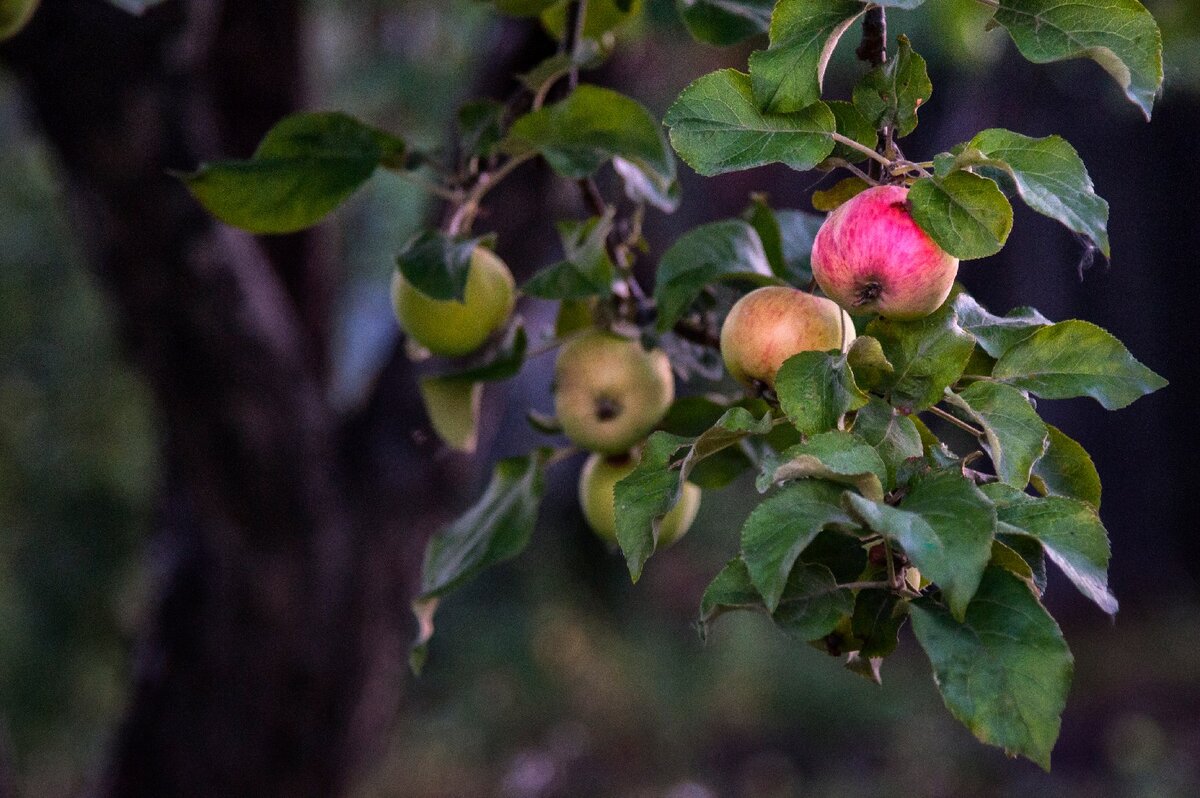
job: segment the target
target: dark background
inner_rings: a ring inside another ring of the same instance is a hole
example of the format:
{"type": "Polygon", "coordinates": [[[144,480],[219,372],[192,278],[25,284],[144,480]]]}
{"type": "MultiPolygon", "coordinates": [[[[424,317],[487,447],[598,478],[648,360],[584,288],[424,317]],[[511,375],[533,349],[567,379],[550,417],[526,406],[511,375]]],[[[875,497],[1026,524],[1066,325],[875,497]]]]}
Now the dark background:
{"type": "MultiPolygon", "coordinates": [[[[529,67],[555,47],[531,21],[503,22],[469,0],[167,2],[138,20],[98,0],[46,0],[31,26],[0,53],[0,393],[0,792],[24,795],[699,796],[880,795],[1194,795],[1200,792],[1200,598],[1197,579],[1195,276],[1200,250],[1197,139],[1200,128],[1200,12],[1185,0],[1151,2],[1167,37],[1166,88],[1149,125],[1093,62],[1028,65],[1001,31],[984,32],[987,10],[967,0],[941,0],[888,19],[929,61],[935,92],[905,153],[928,158],[988,126],[1069,139],[1111,207],[1112,263],[1093,262],[1069,232],[1019,206],[1012,239],[1000,256],[963,265],[960,279],[994,312],[1029,303],[1053,319],[1083,317],[1113,332],[1172,386],[1113,415],[1086,400],[1042,404],[1046,417],[1091,451],[1105,484],[1102,514],[1113,541],[1112,585],[1123,606],[1114,624],[1054,575],[1048,601],[1076,655],[1076,675],[1051,776],[977,743],[944,710],[908,631],[876,688],[816,651],[782,638],[758,617],[728,617],[704,646],[690,628],[704,584],[736,548],[737,532],[753,498],[745,483],[706,496],[698,524],[682,544],[654,558],[638,586],[584,528],[573,498],[578,459],[556,468],[531,549],[444,603],[425,676],[411,679],[403,661],[412,630],[407,606],[425,538],[477,496],[493,461],[539,440],[521,419],[528,403],[547,411],[550,358],[533,361],[517,380],[489,389],[479,456],[446,453],[429,434],[387,304],[386,285],[398,245],[440,210],[409,184],[382,174],[331,221],[311,234],[256,241],[211,222],[165,172],[221,156],[245,157],[272,122],[297,107],[347,110],[429,148],[446,138],[455,106],[470,95],[506,96],[509,72],[529,67]]],[[[688,81],[718,66],[743,66],[753,44],[721,51],[689,40],[666,0],[648,0],[645,21],[621,32],[618,56],[586,79],[626,91],[660,114],[688,81]]],[[[574,191],[529,165],[493,195],[479,229],[499,231],[499,250],[521,279],[557,257],[552,219],[585,214],[574,191]]],[[[767,191],[774,206],[804,208],[821,175],[771,167],[704,181],[684,169],[684,205],[673,217],[650,213],[646,270],[685,228],[740,213],[752,191],[767,191]]],[[[845,98],[858,74],[850,31],[828,73],[826,95],[845,98]]],[[[533,326],[550,323],[546,306],[521,305],[533,326]]]]}

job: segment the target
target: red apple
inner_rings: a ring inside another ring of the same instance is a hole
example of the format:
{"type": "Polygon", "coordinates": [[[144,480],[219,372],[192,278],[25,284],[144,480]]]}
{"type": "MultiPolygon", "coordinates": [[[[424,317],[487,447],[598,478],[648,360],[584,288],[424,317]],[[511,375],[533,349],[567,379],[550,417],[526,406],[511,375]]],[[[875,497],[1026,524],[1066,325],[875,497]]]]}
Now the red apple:
{"type": "Polygon", "coordinates": [[[889,319],[910,320],[927,316],[943,304],[949,294],[957,273],[959,261],[940,248],[912,219],[907,201],[908,188],[901,186],[878,186],[866,190],[841,205],[830,214],[815,237],[811,258],[814,277],[824,293],[844,308],[857,313],[876,313],[889,319]]]}

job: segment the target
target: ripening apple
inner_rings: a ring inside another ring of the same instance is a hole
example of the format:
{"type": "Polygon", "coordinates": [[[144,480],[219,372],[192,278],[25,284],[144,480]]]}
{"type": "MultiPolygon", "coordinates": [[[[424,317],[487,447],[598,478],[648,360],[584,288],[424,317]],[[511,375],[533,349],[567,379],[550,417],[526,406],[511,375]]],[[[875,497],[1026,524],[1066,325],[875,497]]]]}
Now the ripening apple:
{"type": "Polygon", "coordinates": [[[769,286],[754,290],[736,302],[724,320],[720,336],[720,349],[727,369],[734,378],[748,386],[764,385],[773,388],[776,373],[784,361],[801,351],[847,350],[855,337],[854,325],[848,314],[832,301],[791,287],[769,286]]]}
{"type": "Polygon", "coordinates": [[[949,295],[957,273],[959,261],[939,247],[912,218],[907,201],[908,189],[902,186],[877,186],[864,191],[833,210],[815,237],[811,258],[814,277],[824,293],[844,308],[857,313],[875,313],[893,320],[910,320],[925,317],[941,306],[949,295]]]}
{"type": "MultiPolygon", "coordinates": [[[[589,457],[581,471],[578,490],[580,505],[589,526],[600,538],[610,543],[616,544],[615,484],[634,470],[637,460],[628,456],[607,458],[599,454],[594,454],[589,457]]],[[[681,538],[688,530],[696,517],[701,499],[701,488],[690,482],[685,482],[679,501],[663,518],[660,523],[657,548],[665,548],[681,538]]]]}
{"type": "Polygon", "coordinates": [[[592,451],[611,455],[624,453],[645,437],[664,416],[674,397],[674,379],[666,354],[660,350],[648,352],[638,342],[604,331],[593,329],[574,336],[562,347],[555,365],[554,389],[555,412],[564,432],[575,444],[592,451]]]}
{"type": "Polygon", "coordinates": [[[394,273],[391,288],[393,308],[400,327],[414,340],[436,355],[451,357],[466,355],[480,348],[491,335],[505,324],[512,312],[515,302],[515,285],[513,277],[505,263],[491,251],[483,247],[476,247],[471,256],[463,301],[434,299],[421,292],[405,279],[399,270],[394,273]]]}
{"type": "Polygon", "coordinates": [[[20,31],[30,19],[37,8],[41,0],[0,0],[0,41],[10,38],[20,31]]]}

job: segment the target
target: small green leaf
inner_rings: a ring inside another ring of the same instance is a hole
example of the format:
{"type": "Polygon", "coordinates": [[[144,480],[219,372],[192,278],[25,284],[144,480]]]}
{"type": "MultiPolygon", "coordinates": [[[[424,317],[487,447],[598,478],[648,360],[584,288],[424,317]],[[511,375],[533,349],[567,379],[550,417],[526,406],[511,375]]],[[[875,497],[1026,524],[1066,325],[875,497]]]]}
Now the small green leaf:
{"type": "Polygon", "coordinates": [[[824,220],[824,216],[793,210],[771,210],[762,195],[756,195],[752,204],[743,214],[743,218],[753,226],[760,237],[773,273],[779,278],[792,285],[807,285],[812,281],[811,262],[812,245],[816,234],[824,220]]]}
{"type": "Polygon", "coordinates": [[[838,625],[842,618],[851,613],[854,607],[854,597],[850,590],[839,588],[831,571],[823,565],[798,563],[790,573],[778,605],[772,614],[772,618],[778,627],[787,634],[801,641],[808,641],[820,638],[832,632],[838,625]]]}
{"type": "Polygon", "coordinates": [[[764,435],[770,432],[774,424],[768,411],[760,420],[743,407],[733,407],[728,410],[708,429],[696,438],[680,467],[680,481],[686,481],[695,467],[704,459],[722,451],[753,435],[764,435]]]}
{"type": "Polygon", "coordinates": [[[560,52],[546,58],[531,70],[516,77],[527,88],[536,94],[544,92],[555,82],[569,74],[572,69],[581,69],[592,68],[601,64],[608,53],[602,49],[599,43],[592,39],[585,38],[577,43],[572,52],[560,52]]]}
{"type": "Polygon", "coordinates": [[[1117,81],[1129,99],[1140,107],[1148,121],[1157,94],[1163,81],[1162,36],[1153,17],[1137,0],[1088,0],[1084,2],[1065,3],[1060,0],[995,0],[995,21],[1007,29],[1021,53],[1033,63],[1045,63],[1075,58],[1089,58],[1095,61],[1117,81]]]}
{"type": "Polygon", "coordinates": [[[1089,396],[1110,410],[1123,408],[1139,398],[1166,386],[1167,381],[1136,360],[1120,341],[1098,326],[1079,320],[1068,320],[1041,329],[1008,350],[998,361],[993,371],[994,378],[1047,399],[1060,399],[1089,396]]]}
{"type": "Polygon", "coordinates": [[[992,554],[989,565],[1003,568],[1027,582],[1037,590],[1036,578],[1032,568],[1019,552],[1002,541],[998,539],[993,541],[992,548],[992,554]]]}
{"type": "Polygon", "coordinates": [[[701,77],[686,88],[666,114],[665,123],[670,129],[671,143],[682,158],[698,173],[707,176],[779,162],[801,171],[811,169],[828,156],[834,147],[830,134],[836,131],[836,119],[825,104],[817,102],[791,113],[767,113],[760,111],[752,92],[749,75],[726,68],[701,77]]]}
{"type": "Polygon", "coordinates": [[[769,49],[751,54],[749,61],[754,97],[759,107],[774,113],[796,112],[821,100],[821,87],[826,67],[840,37],[866,9],[862,3],[849,0],[779,0],[771,20],[769,49]]]}
{"type": "Polygon", "coordinates": [[[868,335],[856,337],[847,353],[849,363],[857,384],[865,390],[876,390],[894,375],[894,367],[887,359],[878,340],[868,335]]]}
{"type": "Polygon", "coordinates": [[[1081,158],[1071,145],[1059,136],[1033,138],[1002,129],[989,129],[977,134],[953,160],[950,168],[982,167],[1000,170],[1012,180],[1017,192],[1030,208],[1063,224],[1069,229],[1093,240],[1106,257],[1110,256],[1110,247],[1106,227],[1109,211],[1107,202],[1095,194],[1092,181],[1081,158]]]}
{"type": "Polygon", "coordinates": [[[706,588],[701,600],[698,626],[702,640],[706,637],[712,625],[719,616],[733,610],[766,610],[762,599],[750,578],[748,569],[740,557],[729,561],[706,588]]]}
{"type": "Polygon", "coordinates": [[[886,490],[891,490],[897,485],[897,473],[905,460],[922,457],[924,451],[920,435],[912,419],[899,413],[880,398],[872,397],[868,403],[856,413],[853,426],[853,434],[876,449],[887,470],[886,490]]]}
{"type": "Polygon", "coordinates": [[[864,405],[868,398],[858,387],[844,354],[836,352],[805,351],[793,356],[783,363],[776,375],[775,386],[782,409],[798,430],[805,434],[814,434],[835,429],[845,414],[864,405]]]}
{"type": "Polygon", "coordinates": [[[500,13],[512,16],[523,17],[537,16],[550,7],[562,1],[560,0],[493,0],[494,5],[500,13]]]}
{"type": "Polygon", "coordinates": [[[527,346],[527,336],[521,324],[515,324],[510,329],[499,346],[489,351],[490,358],[486,361],[465,370],[438,376],[438,379],[463,383],[490,382],[506,380],[516,375],[522,367],[527,346]]]}
{"type": "Polygon", "coordinates": [[[899,35],[896,54],[864,76],[852,93],[854,104],[873,129],[880,130],[891,128],[898,137],[908,136],[916,127],[918,110],[932,95],[932,87],[924,59],[913,51],[907,36],[899,35]]]}
{"type": "Polygon", "coordinates": [[[314,225],[347,198],[381,166],[402,163],[406,147],[401,140],[340,113],[307,113],[286,117],[267,133],[251,160],[217,162],[204,165],[193,174],[181,176],[188,189],[202,205],[222,221],[253,233],[268,234],[294,232],[314,225]]]}
{"type": "MultiPolygon", "coordinates": [[[[854,104],[844,101],[830,101],[826,103],[835,116],[838,133],[857,142],[870,150],[875,150],[878,144],[878,129],[854,104]]],[[[838,143],[835,147],[830,157],[843,159],[851,163],[858,163],[869,157],[860,150],[838,143]]]]}
{"type": "Polygon", "coordinates": [[[1029,482],[1033,465],[1045,454],[1049,435],[1048,428],[1023,394],[1011,386],[988,381],[976,381],[959,394],[948,392],[946,398],[951,405],[961,410],[983,429],[986,449],[1002,482],[1023,490],[1029,482]]]}
{"type": "Polygon", "coordinates": [[[742,528],[742,554],[753,583],[763,597],[767,607],[772,611],[778,606],[791,572],[799,556],[824,528],[832,524],[854,524],[842,507],[840,498],[843,488],[832,483],[815,480],[806,480],[788,485],[761,503],[753,510],[742,528]]]}
{"type": "Polygon", "coordinates": [[[719,46],[730,46],[750,37],[767,31],[776,0],[676,0],[675,4],[681,18],[691,35],[699,41],[719,46]]]}
{"type": "Polygon", "coordinates": [[[884,498],[883,486],[887,479],[887,469],[879,454],[873,447],[847,432],[833,431],[812,436],[806,441],[790,448],[781,455],[783,462],[776,468],[772,480],[776,482],[798,479],[820,479],[851,485],[870,500],[882,502],[884,498]]]}
{"type": "Polygon", "coordinates": [[[945,388],[957,381],[962,374],[974,348],[974,337],[960,327],[952,305],[948,302],[928,317],[913,321],[896,321],[880,318],[874,320],[866,327],[865,334],[878,340],[887,359],[893,366],[893,372],[883,383],[894,406],[910,413],[922,410],[940,401],[945,388]]]}
{"type": "Polygon", "coordinates": [[[1036,498],[1003,485],[987,485],[983,491],[996,503],[999,521],[1039,541],[1049,557],[1082,593],[1110,615],[1117,612],[1119,604],[1108,588],[1107,570],[1111,555],[1107,533],[1094,507],[1081,501],[1055,496],[1036,498]]]}
{"type": "Polygon", "coordinates": [[[859,591],[855,599],[851,625],[852,634],[861,642],[858,652],[861,657],[870,658],[886,657],[894,651],[898,643],[898,634],[907,617],[907,608],[893,592],[872,589],[859,591]]]}
{"type": "Polygon", "coordinates": [[[672,463],[678,451],[691,443],[689,439],[663,432],[655,432],[647,439],[640,461],[629,475],[617,482],[614,490],[616,516],[617,540],[625,556],[632,580],[636,582],[640,578],[644,565],[657,546],[659,524],[661,520],[677,503],[681,494],[683,482],[678,468],[673,468],[672,463]]]}
{"type": "Polygon", "coordinates": [[[1089,503],[1099,511],[1101,500],[1101,485],[1100,478],[1091,457],[1081,445],[1053,426],[1048,425],[1049,443],[1046,453],[1033,468],[1032,483],[1036,490],[1043,495],[1056,495],[1080,500],[1089,503]]]}
{"type": "Polygon", "coordinates": [[[483,384],[450,378],[428,377],[420,380],[419,390],[434,432],[451,448],[468,453],[474,453],[477,443],[477,427],[483,384]]]}
{"type": "Polygon", "coordinates": [[[991,546],[996,526],[996,511],[986,496],[960,473],[943,470],[921,479],[897,508],[847,492],[845,496],[846,506],[869,528],[899,545],[924,576],[937,584],[946,596],[956,618],[962,618],[991,556],[991,546]]]}
{"type": "Polygon", "coordinates": [[[723,279],[745,280],[759,284],[776,283],[761,240],[751,225],[738,218],[703,225],[684,234],[663,256],[659,264],[654,295],[658,308],[657,326],[660,331],[666,331],[674,325],[704,288],[710,284],[723,279]]]}
{"type": "Polygon", "coordinates": [[[539,152],[556,172],[567,178],[578,179],[589,177],[615,156],[620,156],[639,168],[652,173],[668,183],[674,179],[675,165],[658,123],[645,107],[636,101],[612,90],[582,83],[566,99],[520,117],[513,124],[509,135],[513,143],[529,147],[539,152]]]}
{"type": "Polygon", "coordinates": [[[987,257],[1001,250],[1012,228],[1013,217],[1011,205],[995,181],[966,171],[954,171],[944,178],[935,176],[920,179],[911,187],[908,197],[913,218],[947,253],[964,260],[987,257]]]}
{"type": "Polygon", "coordinates": [[[856,176],[842,179],[828,189],[822,190],[815,190],[812,195],[812,204],[815,210],[825,212],[830,212],[872,186],[864,180],[856,176]]]}
{"type": "Polygon", "coordinates": [[[666,213],[673,213],[678,207],[681,201],[681,192],[679,182],[673,170],[670,174],[662,174],[619,156],[615,156],[612,161],[614,171],[621,177],[626,196],[632,201],[639,204],[646,203],[666,213]]]}
{"type": "Polygon", "coordinates": [[[1003,317],[995,316],[979,305],[975,299],[965,292],[959,292],[954,296],[953,305],[960,325],[975,337],[981,349],[994,358],[999,358],[1010,348],[1043,327],[1049,326],[1051,322],[1035,309],[1025,307],[1015,308],[1003,317]]]}
{"type": "Polygon", "coordinates": [[[911,603],[915,635],[933,664],[935,681],[949,711],[983,742],[1002,747],[1010,755],[1024,755],[1048,771],[1073,673],[1073,658],[1056,623],[1024,581],[1000,568],[988,568],[963,621],[955,620],[947,610],[928,598],[911,603]]]}
{"type": "MultiPolygon", "coordinates": [[[[630,22],[641,10],[641,0],[588,0],[582,35],[586,39],[600,39],[606,34],[630,22]]],[[[544,28],[556,40],[562,40],[566,24],[568,1],[560,0],[545,10],[540,16],[544,28]]]]}
{"type": "Polygon", "coordinates": [[[614,268],[605,246],[607,237],[612,228],[612,216],[594,217],[583,223],[571,220],[558,222],[558,230],[564,251],[564,260],[538,272],[522,286],[522,291],[528,295],[545,299],[581,299],[590,296],[606,296],[611,292],[614,275],[614,268]]]}
{"type": "Polygon", "coordinates": [[[471,256],[479,242],[478,238],[467,239],[448,235],[439,231],[428,230],[420,233],[408,242],[397,257],[397,265],[406,280],[419,291],[434,299],[463,301],[470,267],[471,256]]]}
{"type": "Polygon", "coordinates": [[[482,99],[466,103],[459,109],[457,120],[459,135],[459,144],[462,154],[468,157],[484,157],[492,153],[503,137],[502,127],[505,110],[504,104],[494,100],[482,99]]]}

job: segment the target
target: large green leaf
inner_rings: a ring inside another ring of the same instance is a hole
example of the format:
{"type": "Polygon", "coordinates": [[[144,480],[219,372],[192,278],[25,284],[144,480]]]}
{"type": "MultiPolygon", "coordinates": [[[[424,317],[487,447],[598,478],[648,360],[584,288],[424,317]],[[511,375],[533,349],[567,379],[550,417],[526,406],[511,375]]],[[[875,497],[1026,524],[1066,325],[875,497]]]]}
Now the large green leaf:
{"type": "Polygon", "coordinates": [[[1023,490],[1029,482],[1033,466],[1044,454],[1048,445],[1049,432],[1047,427],[1022,392],[1008,385],[987,381],[976,381],[959,394],[947,393],[947,402],[961,410],[983,429],[985,447],[992,460],[997,475],[1004,483],[1023,490]]]}
{"type": "Polygon", "coordinates": [[[406,280],[422,293],[434,299],[464,301],[472,254],[479,243],[479,238],[465,238],[448,235],[440,231],[428,230],[419,233],[407,242],[397,257],[397,265],[406,280]]]}
{"type": "Polygon", "coordinates": [[[759,107],[771,112],[782,113],[798,111],[819,101],[825,69],[840,37],[865,10],[865,4],[851,0],[779,0],[771,20],[769,49],[751,54],[749,61],[754,96],[759,107]]]}
{"type": "Polygon", "coordinates": [[[341,113],[305,113],[286,117],[267,133],[251,160],[215,162],[201,166],[195,173],[180,176],[191,193],[212,213],[224,222],[251,232],[264,234],[293,232],[313,225],[348,198],[381,165],[396,166],[404,160],[405,146],[402,140],[341,113]]]}
{"type": "Polygon", "coordinates": [[[790,484],[758,505],[749,516],[741,530],[742,555],[754,584],[771,612],[779,605],[789,576],[799,556],[824,528],[832,524],[854,524],[841,505],[842,486],[818,480],[807,480],[790,484]]]}
{"type": "Polygon", "coordinates": [[[772,271],[779,278],[792,285],[807,285],[812,281],[811,262],[811,250],[817,232],[824,221],[825,216],[793,210],[773,210],[767,203],[764,195],[754,195],[752,203],[743,214],[743,218],[754,227],[760,238],[772,271]]]}
{"type": "Polygon", "coordinates": [[[1136,360],[1121,342],[1100,327],[1081,320],[1068,320],[1041,329],[1008,350],[998,361],[993,370],[994,378],[1048,399],[1060,399],[1084,396],[1092,397],[1109,410],[1119,409],[1167,385],[1167,381],[1136,360]]]}
{"type": "Polygon", "coordinates": [[[1045,63],[1074,58],[1089,58],[1101,65],[1120,85],[1129,99],[1140,107],[1148,120],[1163,78],[1162,37],[1155,20],[1142,4],[1134,0],[1082,0],[1068,3],[1061,0],[988,0],[996,9],[994,20],[1007,29],[1022,54],[1034,63],[1045,63]]]}
{"type": "Polygon", "coordinates": [[[1046,453],[1033,469],[1032,484],[1042,495],[1059,495],[1084,501],[1099,509],[1102,495],[1100,478],[1091,457],[1081,445],[1051,425],[1047,425],[1049,435],[1046,453]]]}
{"type": "Polygon", "coordinates": [[[806,434],[814,434],[835,429],[844,415],[866,403],[867,397],[857,386],[845,355],[839,352],[806,351],[799,353],[785,360],[776,375],[775,386],[782,409],[799,431],[806,434]]]}
{"type": "Polygon", "coordinates": [[[610,89],[584,84],[579,86],[566,99],[525,115],[515,121],[509,133],[513,146],[526,146],[539,152],[556,172],[568,178],[579,179],[590,176],[613,157],[618,156],[667,182],[674,179],[675,164],[658,123],[646,108],[634,100],[610,89]]]}
{"type": "Polygon", "coordinates": [[[999,519],[1008,535],[1017,530],[1040,541],[1049,557],[1081,592],[1107,613],[1116,614],[1119,604],[1108,588],[1107,571],[1111,555],[1107,533],[1094,507],[1082,501],[1057,496],[1033,497],[1004,485],[988,485],[983,489],[996,505],[999,519]]]}
{"type": "Polygon", "coordinates": [[[630,474],[616,483],[614,490],[615,500],[617,540],[624,555],[633,581],[637,581],[646,562],[657,546],[658,530],[661,519],[678,503],[683,483],[678,468],[670,468],[677,452],[691,443],[690,439],[663,432],[655,432],[648,438],[638,464],[630,474]]]}
{"type": "Polygon", "coordinates": [[[962,618],[991,556],[991,549],[996,526],[996,511],[986,496],[961,474],[952,470],[932,474],[920,480],[897,508],[847,492],[845,496],[847,507],[868,527],[897,544],[924,575],[939,586],[946,596],[955,617],[962,618]]]}
{"type": "Polygon", "coordinates": [[[665,115],[665,124],[669,126],[671,142],[678,153],[696,172],[707,176],[779,162],[801,171],[811,169],[829,155],[833,148],[831,135],[836,129],[836,120],[827,106],[818,102],[791,113],[767,113],[760,110],[755,100],[748,75],[726,68],[701,77],[686,88],[665,115]]]}
{"type": "MultiPolygon", "coordinates": [[[[834,114],[838,133],[858,143],[869,151],[875,150],[878,145],[879,136],[877,126],[870,120],[852,103],[845,101],[829,101],[825,103],[834,114]]],[[[861,150],[838,142],[829,158],[840,158],[852,163],[858,163],[869,157],[861,150]]],[[[816,198],[814,194],[814,207],[818,207],[816,198]]],[[[847,187],[843,180],[842,187],[847,187]]],[[[868,185],[864,181],[863,188],[868,185]]]]}
{"type": "Polygon", "coordinates": [[[974,337],[959,326],[953,306],[948,302],[928,317],[913,321],[896,321],[880,318],[874,320],[866,327],[865,334],[878,339],[884,354],[893,367],[893,372],[884,378],[884,384],[894,406],[908,412],[923,410],[941,400],[944,390],[962,375],[975,344],[974,337]]]}
{"type": "Polygon", "coordinates": [[[932,87],[924,59],[913,51],[907,37],[902,35],[898,37],[898,51],[887,61],[864,76],[853,92],[854,105],[875,129],[891,128],[900,137],[909,135],[917,126],[917,115],[920,108],[932,95],[932,87]]]}
{"type": "Polygon", "coordinates": [[[985,130],[976,135],[954,159],[938,160],[939,172],[944,175],[948,168],[981,167],[999,169],[1010,178],[1018,193],[1030,208],[1061,223],[1071,230],[1093,240],[1107,258],[1111,253],[1106,227],[1109,210],[1107,202],[1097,195],[1083,161],[1073,147],[1060,136],[1033,138],[999,128],[985,130]]]}
{"type": "Polygon", "coordinates": [[[676,0],[675,4],[680,16],[691,35],[699,41],[720,46],[735,44],[751,36],[767,31],[776,0],[676,0]]]}
{"type": "Polygon", "coordinates": [[[887,480],[887,469],[878,452],[870,445],[850,433],[839,431],[832,431],[810,437],[809,439],[786,450],[772,476],[772,482],[799,479],[820,479],[852,485],[864,496],[875,501],[883,501],[884,495],[883,487],[887,480]]]}
{"type": "Polygon", "coordinates": [[[929,599],[914,600],[911,609],[915,635],[932,662],[936,684],[949,711],[983,742],[1002,747],[1009,755],[1023,755],[1048,770],[1073,672],[1073,658],[1058,626],[1025,582],[1002,568],[988,568],[964,619],[956,620],[944,607],[929,599]]]}
{"type": "Polygon", "coordinates": [[[595,295],[608,295],[612,288],[614,267],[606,249],[606,239],[612,228],[611,216],[592,218],[584,222],[569,220],[559,222],[557,226],[564,251],[564,260],[540,271],[521,287],[526,295],[547,299],[579,299],[595,295]]]}
{"type": "Polygon", "coordinates": [[[994,315],[982,307],[975,299],[965,292],[958,292],[953,299],[953,305],[960,325],[975,337],[980,347],[993,358],[999,358],[1010,348],[1043,327],[1049,326],[1051,322],[1035,309],[1023,307],[1014,309],[1002,317],[994,315]]]}
{"type": "Polygon", "coordinates": [[[922,457],[924,451],[920,435],[911,418],[901,414],[888,404],[877,397],[872,397],[869,402],[856,413],[853,426],[854,435],[865,441],[877,451],[887,470],[886,490],[895,488],[897,472],[905,460],[922,457]]]}
{"type": "Polygon", "coordinates": [[[823,565],[800,563],[793,568],[775,612],[769,613],[750,577],[749,571],[743,560],[737,558],[729,562],[707,587],[701,602],[699,630],[704,637],[715,619],[726,612],[737,610],[759,611],[770,614],[776,625],[786,633],[805,641],[816,639],[830,633],[854,608],[854,598],[850,591],[839,587],[831,571],[823,565]]]}
{"type": "Polygon", "coordinates": [[[908,195],[912,217],[945,251],[958,258],[965,260],[986,257],[999,252],[1011,231],[1013,218],[1011,205],[995,181],[966,171],[954,171],[944,177],[934,176],[920,179],[911,188],[908,195]]]}
{"type": "Polygon", "coordinates": [[[707,285],[723,279],[738,279],[760,284],[776,282],[759,236],[750,224],[738,219],[730,219],[700,226],[686,233],[663,255],[658,269],[654,294],[658,310],[657,326],[661,332],[670,329],[707,285]]]}

